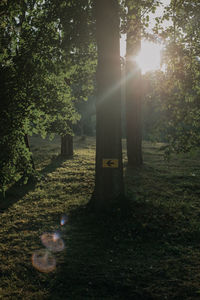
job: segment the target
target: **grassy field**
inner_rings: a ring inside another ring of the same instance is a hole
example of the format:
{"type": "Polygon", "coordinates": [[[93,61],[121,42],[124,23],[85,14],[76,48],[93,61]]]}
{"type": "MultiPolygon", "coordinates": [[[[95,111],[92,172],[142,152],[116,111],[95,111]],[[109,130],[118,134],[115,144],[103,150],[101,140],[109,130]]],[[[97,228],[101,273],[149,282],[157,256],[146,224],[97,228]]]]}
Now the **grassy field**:
{"type": "Polygon", "coordinates": [[[72,160],[63,160],[58,156],[60,147],[58,138],[51,142],[34,137],[30,141],[37,169],[40,175],[38,181],[34,181],[24,186],[18,183],[7,191],[6,201],[0,200],[0,299],[67,299],[71,300],[76,299],[153,299],[200,299],[200,164],[200,153],[196,152],[178,156],[173,156],[169,162],[165,161],[159,144],[143,143],[144,159],[144,166],[136,171],[126,168],[127,161],[124,149],[124,171],[126,187],[126,193],[130,200],[131,204],[129,215],[125,217],[119,210],[115,212],[109,217],[97,216],[86,210],[86,205],[91,196],[94,186],[94,173],[95,141],[89,136],[85,140],[75,137],[75,154],[72,160]],[[53,254],[56,261],[56,267],[52,272],[44,273],[37,270],[32,264],[32,256],[39,250],[45,248],[41,241],[41,235],[47,232],[58,232],[65,244],[64,250],[53,254]],[[62,227],[60,222],[63,215],[67,217],[67,221],[62,227]]]}

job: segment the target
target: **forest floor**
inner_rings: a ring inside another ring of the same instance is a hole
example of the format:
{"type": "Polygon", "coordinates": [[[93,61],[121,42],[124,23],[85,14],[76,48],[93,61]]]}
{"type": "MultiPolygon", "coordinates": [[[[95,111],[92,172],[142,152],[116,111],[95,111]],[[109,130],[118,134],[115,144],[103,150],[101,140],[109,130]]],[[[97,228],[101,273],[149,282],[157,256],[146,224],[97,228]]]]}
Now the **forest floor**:
{"type": "Polygon", "coordinates": [[[88,136],[85,140],[75,137],[75,153],[73,159],[63,160],[59,157],[60,140],[56,139],[51,142],[34,137],[31,140],[31,147],[38,172],[40,176],[38,181],[29,182],[26,186],[16,184],[7,191],[6,201],[0,200],[0,299],[64,299],[97,299],[101,300],[106,299],[153,299],[200,299],[200,152],[195,152],[177,156],[173,155],[169,162],[165,160],[159,144],[143,143],[144,163],[142,168],[135,170],[127,169],[127,161],[124,147],[124,168],[126,188],[126,193],[130,200],[131,206],[129,213],[126,217],[117,209],[111,216],[97,216],[87,210],[86,205],[90,198],[94,187],[95,139],[88,136]],[[41,261],[41,254],[37,256],[39,249],[46,251],[41,239],[48,232],[56,232],[61,247],[59,252],[46,252],[46,264],[52,265],[52,272],[44,273],[37,269],[35,258],[41,261]],[[56,261],[56,269],[53,265],[53,255],[56,261]]]}

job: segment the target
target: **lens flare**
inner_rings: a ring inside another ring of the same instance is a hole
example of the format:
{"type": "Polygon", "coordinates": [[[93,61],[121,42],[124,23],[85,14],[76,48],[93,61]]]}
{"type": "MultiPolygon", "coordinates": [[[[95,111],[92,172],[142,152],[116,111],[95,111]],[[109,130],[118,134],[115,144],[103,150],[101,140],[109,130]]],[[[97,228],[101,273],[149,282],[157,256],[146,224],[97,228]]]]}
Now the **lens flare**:
{"type": "Polygon", "coordinates": [[[59,234],[57,233],[43,233],[41,237],[42,244],[49,250],[53,252],[59,252],[63,250],[65,246],[64,243],[65,242],[61,239],[59,234]]]}
{"type": "Polygon", "coordinates": [[[65,225],[67,223],[68,219],[67,215],[62,215],[61,218],[60,222],[61,226],[65,225]]]}
{"type": "Polygon", "coordinates": [[[54,232],[52,237],[55,242],[60,238],[60,236],[59,232],[54,232]]]}
{"type": "Polygon", "coordinates": [[[52,272],[56,267],[56,261],[53,255],[46,250],[42,249],[43,250],[39,250],[33,253],[32,258],[32,264],[38,271],[46,273],[52,272]]]}

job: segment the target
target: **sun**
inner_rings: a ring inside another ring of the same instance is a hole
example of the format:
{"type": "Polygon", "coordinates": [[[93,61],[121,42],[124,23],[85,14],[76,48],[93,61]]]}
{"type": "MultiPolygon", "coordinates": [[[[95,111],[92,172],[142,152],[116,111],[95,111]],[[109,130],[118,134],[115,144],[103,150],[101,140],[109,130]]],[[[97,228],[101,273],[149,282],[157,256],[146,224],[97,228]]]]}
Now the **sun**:
{"type": "Polygon", "coordinates": [[[137,57],[134,58],[134,61],[136,61],[138,65],[141,70],[142,74],[144,74],[149,71],[153,71],[159,69],[160,69],[161,58],[161,54],[162,46],[158,44],[156,44],[152,42],[146,41],[142,41],[141,46],[141,50],[137,57]]]}

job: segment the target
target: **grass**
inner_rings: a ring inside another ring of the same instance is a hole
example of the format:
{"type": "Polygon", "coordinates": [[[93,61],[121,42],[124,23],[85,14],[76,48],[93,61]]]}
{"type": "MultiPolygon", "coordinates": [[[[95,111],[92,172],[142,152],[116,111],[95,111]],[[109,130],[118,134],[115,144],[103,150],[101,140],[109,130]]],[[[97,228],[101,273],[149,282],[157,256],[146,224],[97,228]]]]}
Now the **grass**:
{"type": "Polygon", "coordinates": [[[58,157],[59,149],[59,139],[52,142],[32,137],[31,145],[37,168],[41,175],[39,181],[30,183],[26,186],[16,185],[7,192],[6,202],[0,201],[0,299],[123,299],[200,299],[200,205],[199,201],[200,191],[199,181],[200,177],[200,152],[172,157],[169,163],[163,159],[163,154],[159,149],[160,145],[144,142],[144,166],[134,171],[126,167],[127,161],[124,150],[124,157],[126,192],[131,201],[131,207],[129,215],[125,217],[118,210],[109,218],[94,215],[85,208],[94,188],[94,168],[95,146],[94,139],[87,137],[85,141],[77,137],[75,141],[75,154],[73,159],[63,160],[58,157]],[[60,231],[65,244],[65,249],[55,254],[57,265],[56,269],[50,273],[42,273],[33,267],[31,260],[32,254],[39,249],[44,249],[40,237],[43,232],[60,231]],[[60,217],[67,213],[68,221],[62,228],[60,224],[60,217]]]}

